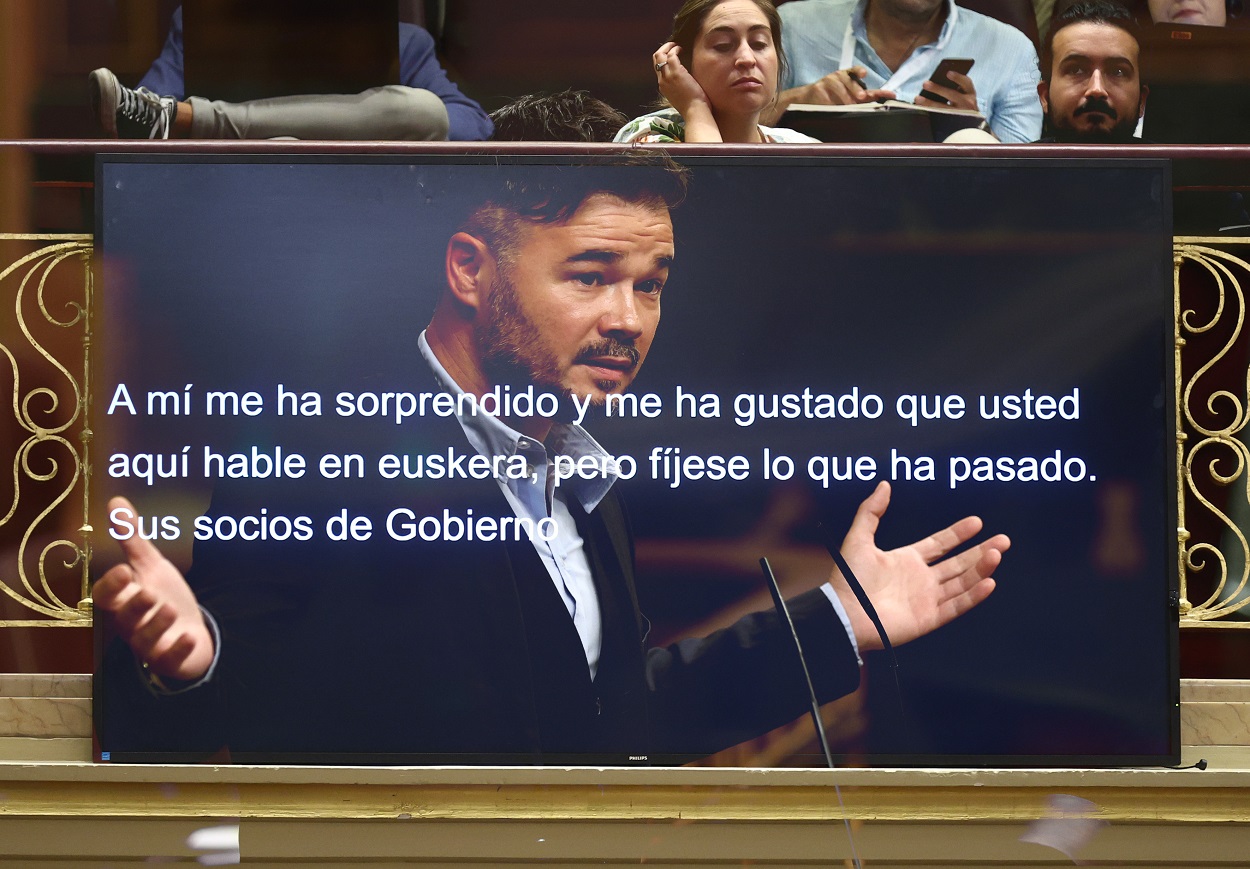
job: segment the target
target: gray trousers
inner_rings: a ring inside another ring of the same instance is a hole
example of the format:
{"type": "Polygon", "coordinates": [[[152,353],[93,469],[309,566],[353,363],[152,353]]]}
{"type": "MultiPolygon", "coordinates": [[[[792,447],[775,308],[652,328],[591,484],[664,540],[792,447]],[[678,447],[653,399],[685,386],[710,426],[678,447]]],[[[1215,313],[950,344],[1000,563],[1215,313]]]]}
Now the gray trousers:
{"type": "Polygon", "coordinates": [[[447,140],[448,118],[446,108],[440,99],[430,91],[398,85],[388,85],[353,94],[324,94],[277,97],[234,103],[207,100],[192,96],[187,99],[192,108],[192,137],[208,139],[257,139],[280,138],[344,140],[447,140]]]}

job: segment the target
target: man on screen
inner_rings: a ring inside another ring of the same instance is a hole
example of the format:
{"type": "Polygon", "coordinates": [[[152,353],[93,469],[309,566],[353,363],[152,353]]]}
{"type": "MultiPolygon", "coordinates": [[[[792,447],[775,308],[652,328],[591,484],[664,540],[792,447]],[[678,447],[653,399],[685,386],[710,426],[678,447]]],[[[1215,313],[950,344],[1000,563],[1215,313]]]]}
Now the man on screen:
{"type": "MultiPolygon", "coordinates": [[[[110,615],[122,641],[109,654],[101,749],[138,754],[229,748],[235,760],[355,757],[613,762],[706,754],[757,735],[803,714],[808,702],[789,639],[772,612],[749,615],[723,631],[660,648],[646,647],[647,623],[636,601],[631,533],[612,473],[555,479],[557,467],[610,465],[609,456],[574,419],[630,386],[655,337],[675,249],[670,211],[684,195],[683,179],[665,166],[563,168],[508,181],[480,201],[445,246],[445,289],[413,355],[419,385],[457,396],[547,394],[559,412],[477,413],[461,408],[455,417],[422,419],[423,447],[497,459],[493,478],[409,486],[404,517],[490,518],[484,540],[405,538],[402,520],[367,543],[285,543],[251,546],[198,545],[188,583],[152,544],[136,536],[122,542],[125,560],[95,583],[95,605],[110,615]],[[527,537],[502,532],[523,523],[535,531],[527,537]]],[[[1000,535],[948,557],[981,529],[971,516],[901,550],[881,551],[873,538],[890,496],[883,483],[860,507],[842,546],[896,644],[926,634],[985,599],[1008,539],[1000,535]]],[[[858,650],[879,648],[879,638],[837,571],[824,586],[794,598],[791,605],[822,701],[850,692],[858,682],[858,650]]],[[[110,511],[134,509],[115,498],[110,511]]]]}
{"type": "Polygon", "coordinates": [[[1038,85],[1038,92],[1045,117],[1045,141],[1075,144],[1129,144],[1137,142],[1136,130],[1145,110],[1148,88],[1141,83],[1140,47],[1135,32],[1135,20],[1124,7],[1110,0],[1079,0],[1054,17],[1042,58],[1043,79],[1038,85]]]}

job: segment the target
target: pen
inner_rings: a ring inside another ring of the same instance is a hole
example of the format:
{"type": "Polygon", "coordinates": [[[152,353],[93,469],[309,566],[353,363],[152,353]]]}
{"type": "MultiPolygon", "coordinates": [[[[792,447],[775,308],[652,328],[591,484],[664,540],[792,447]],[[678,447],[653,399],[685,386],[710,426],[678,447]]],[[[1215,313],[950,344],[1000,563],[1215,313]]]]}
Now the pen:
{"type": "Polygon", "coordinates": [[[850,80],[862,90],[868,90],[862,79],[852,70],[847,70],[847,74],[850,80]]]}

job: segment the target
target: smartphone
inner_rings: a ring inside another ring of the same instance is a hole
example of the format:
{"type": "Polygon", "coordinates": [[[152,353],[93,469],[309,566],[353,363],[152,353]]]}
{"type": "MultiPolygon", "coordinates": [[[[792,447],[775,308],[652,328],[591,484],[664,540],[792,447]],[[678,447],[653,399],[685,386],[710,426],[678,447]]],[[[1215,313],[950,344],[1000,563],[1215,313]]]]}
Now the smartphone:
{"type": "MultiPolygon", "coordinates": [[[[963,92],[948,76],[948,72],[955,72],[966,75],[974,64],[974,59],[968,58],[943,58],[928,80],[938,84],[944,84],[963,92]]],[[[950,101],[934,92],[925,89],[920,92],[920,96],[941,104],[950,105],[950,101]]]]}

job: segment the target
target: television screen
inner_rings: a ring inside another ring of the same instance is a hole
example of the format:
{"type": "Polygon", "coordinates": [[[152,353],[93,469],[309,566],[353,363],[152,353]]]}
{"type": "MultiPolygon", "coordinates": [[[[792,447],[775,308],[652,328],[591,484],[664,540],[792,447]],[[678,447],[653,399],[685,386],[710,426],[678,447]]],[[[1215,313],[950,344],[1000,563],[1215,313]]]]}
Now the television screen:
{"type": "Polygon", "coordinates": [[[96,736],[101,761],[215,760],[242,762],[824,765],[794,639],[773,607],[759,561],[767,557],[789,603],[836,762],[875,765],[1126,765],[1175,763],[1179,757],[1169,165],[1158,160],[786,158],[682,157],[683,169],[617,157],[316,157],[100,156],[97,168],[99,280],[92,351],[94,576],[128,560],[97,596],[96,736]],[[839,550],[879,611],[883,639],[830,557],[839,550]]]}

